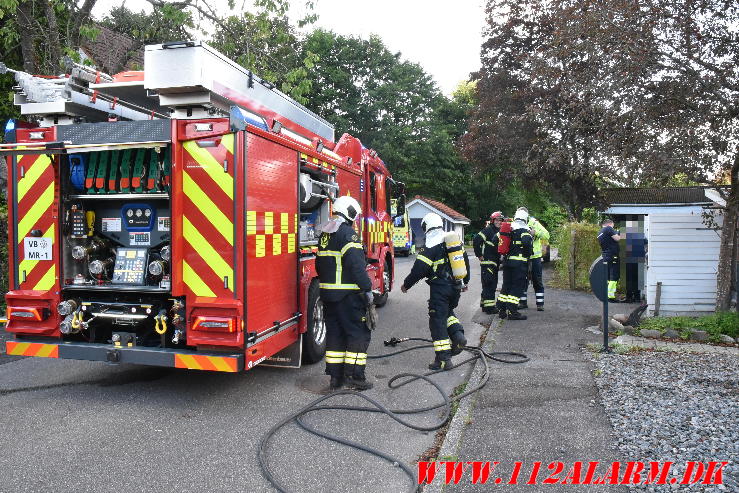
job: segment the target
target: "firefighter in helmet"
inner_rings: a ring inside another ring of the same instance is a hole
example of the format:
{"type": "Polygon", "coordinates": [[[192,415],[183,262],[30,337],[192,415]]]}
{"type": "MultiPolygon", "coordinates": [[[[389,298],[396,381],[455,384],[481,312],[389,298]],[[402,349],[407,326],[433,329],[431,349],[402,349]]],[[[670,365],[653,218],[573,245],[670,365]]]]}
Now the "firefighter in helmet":
{"type": "Polygon", "coordinates": [[[448,370],[452,368],[451,356],[460,353],[467,343],[462,325],[455,315],[454,310],[458,305],[461,291],[466,289],[466,285],[469,281],[469,260],[465,252],[464,259],[467,270],[466,276],[461,282],[454,279],[444,240],[445,236],[442,219],[438,214],[429,213],[422,220],[421,224],[425,237],[425,246],[418,250],[417,257],[411,271],[404,281],[401,290],[404,294],[420,280],[425,278],[430,287],[429,310],[429,325],[435,351],[435,361],[428,366],[432,370],[448,370]]]}
{"type": "MultiPolygon", "coordinates": [[[[528,225],[533,239],[532,248],[533,252],[529,261],[529,265],[531,276],[531,282],[534,288],[536,300],[536,306],[538,311],[543,311],[544,303],[544,294],[543,271],[542,259],[543,251],[542,242],[548,242],[550,237],[548,230],[534,217],[530,216],[528,221],[528,225]]],[[[528,309],[527,296],[529,281],[527,277],[526,285],[522,296],[520,300],[519,309],[528,309]]]]}
{"type": "Polygon", "coordinates": [[[337,390],[343,386],[356,390],[367,390],[374,386],[367,380],[365,373],[367,354],[371,333],[367,325],[367,307],[373,302],[372,285],[366,270],[365,254],[357,234],[351,225],[362,212],[359,203],[351,196],[341,196],[333,202],[333,219],[323,226],[317,254],[316,267],[320,282],[320,297],[323,303],[326,328],[326,372],[330,377],[330,390],[337,390]]]}
{"type": "Polygon", "coordinates": [[[519,208],[515,213],[512,227],[510,248],[505,260],[503,272],[503,284],[498,298],[499,304],[499,317],[514,320],[524,320],[528,317],[518,312],[519,302],[526,286],[528,269],[528,260],[532,254],[532,246],[533,240],[528,227],[528,211],[524,208],[519,208]]]}
{"type": "Polygon", "coordinates": [[[500,258],[498,251],[498,233],[504,217],[502,211],[496,211],[491,214],[489,224],[473,238],[473,245],[476,256],[480,262],[481,266],[481,275],[482,289],[480,306],[483,312],[490,314],[498,313],[495,294],[497,289],[500,258]]]}

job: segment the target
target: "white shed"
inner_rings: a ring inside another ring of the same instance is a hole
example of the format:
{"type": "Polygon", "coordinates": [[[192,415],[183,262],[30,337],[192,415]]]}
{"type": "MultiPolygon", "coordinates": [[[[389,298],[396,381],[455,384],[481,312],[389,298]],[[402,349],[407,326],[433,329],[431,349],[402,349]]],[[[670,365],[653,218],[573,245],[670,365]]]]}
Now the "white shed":
{"type": "MultiPolygon", "coordinates": [[[[626,264],[627,285],[636,283],[639,290],[646,299],[650,316],[657,312],[665,316],[706,314],[715,310],[718,262],[721,231],[707,227],[703,219],[704,212],[714,209],[715,204],[706,194],[714,190],[703,187],[675,187],[660,189],[611,189],[606,191],[606,197],[612,205],[603,212],[614,218],[625,237],[626,248],[622,248],[622,263],[626,264]],[[641,262],[630,256],[636,250],[644,252],[641,262]],[[628,271],[630,265],[642,263],[642,267],[628,271]],[[640,240],[645,247],[639,248],[634,247],[640,240]],[[633,279],[638,273],[638,280],[633,279]]],[[[723,218],[718,214],[714,219],[719,227],[723,218]]]]}
{"type": "Polygon", "coordinates": [[[424,235],[421,226],[421,221],[427,213],[434,212],[440,215],[443,219],[445,231],[455,231],[464,240],[464,227],[470,224],[470,220],[462,214],[448,206],[438,201],[417,195],[409,202],[406,207],[408,211],[410,221],[413,232],[414,241],[418,244],[423,241],[424,235]]]}

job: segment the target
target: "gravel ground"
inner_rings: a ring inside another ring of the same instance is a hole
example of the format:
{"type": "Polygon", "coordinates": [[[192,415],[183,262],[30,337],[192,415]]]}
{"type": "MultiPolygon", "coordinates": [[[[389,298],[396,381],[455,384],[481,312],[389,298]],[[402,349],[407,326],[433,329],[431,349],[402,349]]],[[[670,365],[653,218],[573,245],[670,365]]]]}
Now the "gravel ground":
{"type": "Polygon", "coordinates": [[[687,461],[729,461],[724,470],[724,486],[690,485],[651,486],[641,485],[636,488],[649,491],[683,491],[698,492],[739,491],[739,360],[736,356],[643,351],[624,355],[606,355],[589,353],[596,366],[595,376],[605,410],[611,421],[621,453],[629,460],[654,461],[672,461],[676,464],[671,473],[681,480],[687,461]]]}

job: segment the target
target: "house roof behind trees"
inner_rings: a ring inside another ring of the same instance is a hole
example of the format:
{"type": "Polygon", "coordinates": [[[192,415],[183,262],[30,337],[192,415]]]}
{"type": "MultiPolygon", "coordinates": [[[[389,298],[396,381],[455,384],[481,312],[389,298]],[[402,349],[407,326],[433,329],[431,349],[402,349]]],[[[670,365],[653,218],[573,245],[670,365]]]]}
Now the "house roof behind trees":
{"type": "Polygon", "coordinates": [[[433,199],[428,198],[418,195],[416,195],[411,203],[416,200],[419,200],[424,202],[436,209],[453,220],[459,222],[465,222],[468,224],[470,223],[470,219],[465,216],[452,208],[441,202],[433,199]]]}
{"type": "Polygon", "coordinates": [[[706,191],[717,187],[709,186],[687,186],[685,187],[643,188],[616,188],[606,189],[602,190],[605,201],[611,205],[670,204],[710,204],[711,200],[706,197],[706,191]]]}
{"type": "Polygon", "coordinates": [[[111,75],[126,70],[130,70],[134,68],[143,69],[144,63],[144,51],[141,43],[127,36],[97,23],[95,27],[99,29],[99,33],[94,40],[89,40],[84,43],[81,48],[85,55],[92,60],[98,69],[111,75]]]}

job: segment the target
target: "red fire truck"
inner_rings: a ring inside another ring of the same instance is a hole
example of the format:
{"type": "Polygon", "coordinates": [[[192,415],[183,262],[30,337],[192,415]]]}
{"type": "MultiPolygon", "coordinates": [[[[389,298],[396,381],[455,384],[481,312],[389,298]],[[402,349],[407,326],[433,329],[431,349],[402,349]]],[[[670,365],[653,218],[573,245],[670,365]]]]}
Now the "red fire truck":
{"type": "Polygon", "coordinates": [[[336,141],[332,125],[203,43],[183,42],[145,47],[145,70],[111,77],[67,60],[68,75],[46,79],[16,71],[15,102],[32,125],[9,122],[0,152],[7,158],[9,214],[9,292],[6,330],[16,337],[7,343],[7,354],[236,372],[262,364],[293,366],[322,359],[325,348],[325,327],[314,263],[320,224],[330,219],[332,198],[348,194],[360,200],[364,213],[354,226],[361,234],[378,306],[385,303],[393,281],[391,197],[402,196],[402,184],[394,182],[378,154],[347,133],[336,141]]]}

